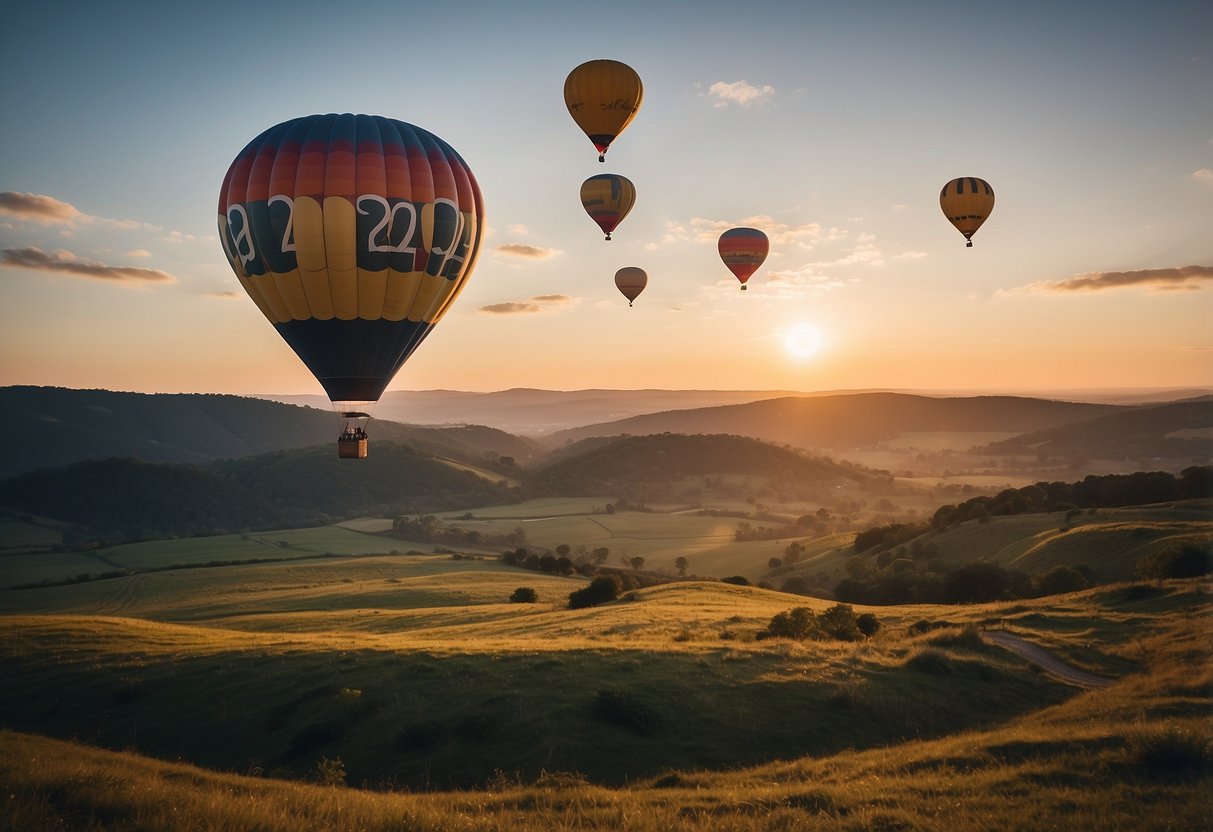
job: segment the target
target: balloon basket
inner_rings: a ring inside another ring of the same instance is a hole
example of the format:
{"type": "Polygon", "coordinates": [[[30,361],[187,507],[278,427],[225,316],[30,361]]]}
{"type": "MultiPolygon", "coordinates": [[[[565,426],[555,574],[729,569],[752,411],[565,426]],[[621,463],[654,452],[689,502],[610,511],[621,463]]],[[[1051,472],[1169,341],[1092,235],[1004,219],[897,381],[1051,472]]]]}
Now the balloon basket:
{"type": "Polygon", "coordinates": [[[338,444],[339,458],[346,459],[362,459],[367,458],[368,452],[368,441],[365,437],[356,439],[339,439],[338,444]]]}

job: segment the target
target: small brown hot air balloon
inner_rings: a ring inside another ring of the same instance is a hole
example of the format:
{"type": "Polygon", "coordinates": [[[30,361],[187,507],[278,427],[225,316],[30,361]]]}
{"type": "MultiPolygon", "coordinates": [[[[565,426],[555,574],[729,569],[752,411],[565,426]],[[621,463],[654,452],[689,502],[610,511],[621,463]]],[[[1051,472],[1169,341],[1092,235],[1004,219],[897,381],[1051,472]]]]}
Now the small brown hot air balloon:
{"type": "Polygon", "coordinates": [[[617,271],[615,277],[615,284],[619,290],[629,301],[629,307],[646,287],[648,280],[646,272],[642,269],[637,267],[624,267],[617,271]]]}
{"type": "Polygon", "coordinates": [[[994,205],[995,198],[991,187],[986,181],[973,177],[964,177],[951,180],[945,185],[940,194],[940,206],[947,218],[967,240],[966,247],[972,247],[972,237],[988,217],[994,205]]]}

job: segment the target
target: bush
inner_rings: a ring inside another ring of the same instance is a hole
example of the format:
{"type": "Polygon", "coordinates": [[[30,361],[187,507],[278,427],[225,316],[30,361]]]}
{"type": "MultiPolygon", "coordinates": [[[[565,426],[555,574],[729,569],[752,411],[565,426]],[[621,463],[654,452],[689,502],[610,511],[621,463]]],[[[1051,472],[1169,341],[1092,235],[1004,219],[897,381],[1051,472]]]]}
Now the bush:
{"type": "Polygon", "coordinates": [[[750,586],[751,582],[743,576],[736,575],[719,579],[724,583],[741,586],[750,586]]]}
{"type": "Polygon", "coordinates": [[[936,676],[950,676],[955,670],[951,659],[943,652],[929,648],[919,651],[906,662],[906,666],[916,671],[936,676]]]}
{"type": "Polygon", "coordinates": [[[865,613],[858,616],[855,623],[858,630],[866,637],[870,637],[876,634],[879,630],[881,626],[876,616],[870,613],[865,613]]]}
{"type": "Polygon", "coordinates": [[[1151,777],[1171,779],[1197,777],[1213,770],[1213,738],[1185,728],[1169,727],[1141,732],[1129,738],[1129,748],[1132,760],[1151,777]]]}
{"type": "Polygon", "coordinates": [[[616,600],[619,595],[621,588],[620,581],[613,575],[604,575],[594,578],[588,586],[569,594],[569,609],[579,609],[594,606],[616,600]]]}
{"type": "Polygon", "coordinates": [[[851,606],[840,602],[829,608],[818,617],[818,625],[825,634],[839,640],[848,641],[856,640],[860,634],[857,624],[857,618],[851,606]]]}
{"type": "Polygon", "coordinates": [[[539,600],[536,590],[530,587],[517,587],[509,597],[509,601],[513,603],[535,603],[539,600]]]}
{"type": "Polygon", "coordinates": [[[1209,542],[1197,543],[1187,542],[1154,551],[1140,559],[1136,565],[1137,577],[1143,579],[1161,579],[1197,577],[1209,574],[1213,569],[1213,545],[1209,542]]]}
{"type": "Polygon", "coordinates": [[[779,613],[772,617],[761,637],[786,638],[801,640],[819,632],[819,627],[816,616],[806,607],[797,607],[787,612],[779,613]]]}

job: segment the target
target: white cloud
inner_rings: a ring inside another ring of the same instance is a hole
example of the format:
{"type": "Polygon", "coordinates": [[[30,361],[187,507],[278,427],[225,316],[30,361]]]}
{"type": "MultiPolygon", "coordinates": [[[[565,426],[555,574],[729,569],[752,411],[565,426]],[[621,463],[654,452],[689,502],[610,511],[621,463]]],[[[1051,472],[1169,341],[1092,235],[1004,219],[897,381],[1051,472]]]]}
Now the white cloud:
{"type": "Polygon", "coordinates": [[[1127,287],[1145,287],[1167,291],[1188,291],[1202,288],[1199,282],[1213,280],[1213,266],[1197,266],[1192,266],[1122,271],[1092,272],[1057,281],[1039,281],[1020,287],[999,291],[997,295],[1008,296],[1047,293],[1051,294],[1092,292],[1127,287]]]}
{"type": "Polygon", "coordinates": [[[748,107],[752,105],[761,105],[773,98],[775,94],[775,88],[769,85],[757,86],[750,84],[744,80],[733,82],[716,81],[709,87],[709,94],[719,99],[715,105],[717,107],[724,107],[730,104],[737,104],[744,107],[748,107]]]}
{"type": "Polygon", "coordinates": [[[1189,177],[1195,181],[1204,185],[1213,186],[1213,170],[1202,168],[1188,175],[1189,177]]]}
{"type": "Polygon", "coordinates": [[[547,259],[562,254],[561,249],[547,248],[519,243],[505,243],[495,247],[494,251],[504,255],[526,259],[547,259]]]}
{"type": "Polygon", "coordinates": [[[31,270],[63,274],[130,285],[145,285],[149,283],[174,283],[178,280],[173,275],[160,270],[108,265],[78,257],[70,251],[62,250],[49,254],[37,248],[28,247],[21,249],[4,249],[0,260],[4,265],[31,270]]]}

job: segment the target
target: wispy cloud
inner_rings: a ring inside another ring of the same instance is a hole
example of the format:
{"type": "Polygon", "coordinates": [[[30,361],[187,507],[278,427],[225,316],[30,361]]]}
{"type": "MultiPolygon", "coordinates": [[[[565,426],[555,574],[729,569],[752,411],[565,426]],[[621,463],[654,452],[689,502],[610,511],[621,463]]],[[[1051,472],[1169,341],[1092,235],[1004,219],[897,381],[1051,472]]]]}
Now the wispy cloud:
{"type": "Polygon", "coordinates": [[[1193,290],[1202,288],[1201,282],[1213,279],[1213,266],[1186,266],[1182,267],[1123,271],[1093,272],[1058,281],[1039,281],[1020,287],[999,292],[1003,295],[1046,293],[1067,293],[1100,291],[1128,287],[1145,287],[1160,290],[1193,290]]]}
{"type": "Polygon", "coordinates": [[[526,259],[548,259],[563,253],[558,249],[547,248],[521,243],[505,243],[495,247],[495,251],[504,255],[526,259]]]}
{"type": "Polygon", "coordinates": [[[719,107],[725,107],[731,104],[737,104],[744,107],[755,105],[761,105],[772,99],[776,91],[772,85],[755,86],[744,80],[734,82],[717,81],[709,87],[709,94],[718,99],[714,106],[719,107]]]}
{"type": "Polygon", "coordinates": [[[1208,186],[1213,187],[1213,170],[1204,168],[1192,172],[1188,177],[1199,183],[1208,186]]]}
{"type": "MultiPolygon", "coordinates": [[[[163,230],[158,226],[130,219],[116,219],[91,215],[81,211],[71,204],[48,195],[17,192],[0,192],[0,212],[27,222],[74,227],[82,225],[99,225],[120,230],[159,232],[163,230]]],[[[175,235],[184,239],[197,239],[190,235],[182,235],[178,232],[171,232],[170,236],[175,235]]]]}
{"type": "Polygon", "coordinates": [[[141,249],[133,249],[125,252],[126,257],[141,258],[146,258],[151,256],[151,252],[146,249],[139,248],[141,249]]]}
{"type": "Polygon", "coordinates": [[[16,217],[23,220],[49,224],[70,224],[80,220],[86,216],[70,204],[46,195],[16,192],[0,192],[0,213],[16,217]]]}
{"type": "Polygon", "coordinates": [[[553,311],[566,307],[576,302],[575,298],[561,294],[535,296],[524,302],[504,302],[481,307],[479,311],[491,314],[532,314],[553,311]]]}
{"type": "Polygon", "coordinates": [[[72,252],[62,250],[49,254],[33,246],[20,249],[5,249],[0,260],[4,265],[37,271],[49,272],[131,285],[144,285],[150,283],[174,283],[178,280],[173,275],[160,270],[108,265],[76,257],[72,252]]]}
{"type": "Polygon", "coordinates": [[[724,231],[737,226],[752,227],[765,232],[772,245],[794,244],[809,249],[821,241],[841,239],[847,232],[834,228],[825,228],[818,223],[811,223],[794,226],[778,222],[766,215],[753,215],[736,221],[720,220],[696,217],[691,220],[691,231],[682,225],[674,223],[667,225],[665,240],[692,239],[698,242],[715,244],[724,231]]]}
{"type": "Polygon", "coordinates": [[[223,300],[237,300],[246,296],[236,291],[226,290],[206,293],[206,297],[223,300]]]}

